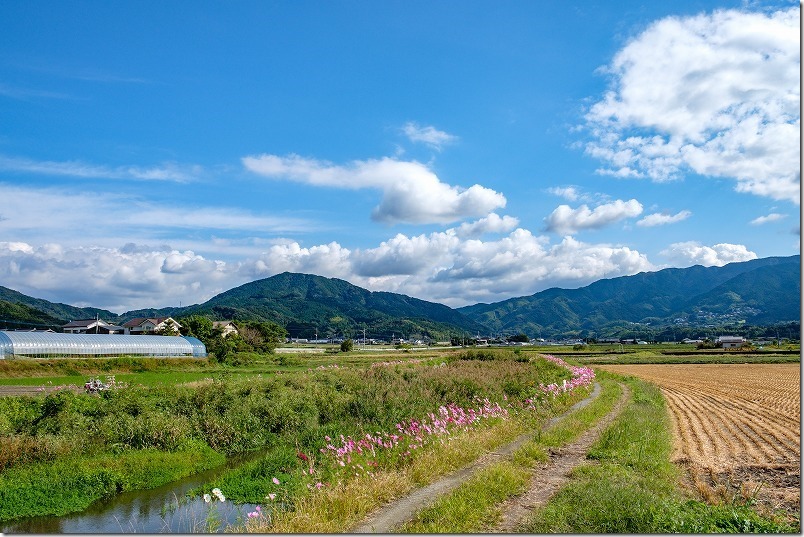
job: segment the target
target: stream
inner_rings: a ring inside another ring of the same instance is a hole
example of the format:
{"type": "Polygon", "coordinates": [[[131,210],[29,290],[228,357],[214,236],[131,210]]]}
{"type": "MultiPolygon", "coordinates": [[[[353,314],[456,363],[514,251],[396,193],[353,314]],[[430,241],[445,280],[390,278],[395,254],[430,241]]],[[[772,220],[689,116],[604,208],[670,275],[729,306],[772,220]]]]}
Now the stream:
{"type": "Polygon", "coordinates": [[[22,533],[48,534],[55,533],[203,533],[222,532],[227,526],[241,523],[247,518],[245,514],[254,509],[255,504],[234,504],[228,500],[224,503],[215,500],[207,505],[201,497],[189,498],[185,496],[186,492],[196,487],[202,486],[226,471],[264,455],[265,450],[234,458],[222,466],[149,490],[125,492],[107,498],[99,499],[84,511],[60,516],[38,516],[0,523],[0,532],[7,534],[22,533]],[[218,523],[208,526],[208,521],[214,519],[218,523]]]}

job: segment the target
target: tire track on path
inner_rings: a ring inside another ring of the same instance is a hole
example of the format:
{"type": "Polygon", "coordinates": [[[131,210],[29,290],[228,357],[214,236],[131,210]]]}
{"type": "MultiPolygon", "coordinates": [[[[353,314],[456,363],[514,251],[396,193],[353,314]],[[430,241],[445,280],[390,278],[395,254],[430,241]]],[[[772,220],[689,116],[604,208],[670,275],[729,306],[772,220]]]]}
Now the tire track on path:
{"type": "MultiPolygon", "coordinates": [[[[513,441],[481,457],[474,462],[448,475],[433,483],[415,490],[408,495],[393,501],[380,508],[368,516],[362,523],[351,529],[348,533],[391,533],[403,524],[412,520],[417,512],[431,504],[440,496],[453,490],[479,470],[493,463],[510,456],[526,442],[533,438],[534,432],[532,431],[519,436],[513,441]]],[[[574,405],[564,413],[551,419],[547,424],[547,428],[552,427],[556,423],[571,413],[587,405],[597,398],[601,391],[600,384],[596,382],[593,391],[588,397],[574,405]]]]}
{"type": "Polygon", "coordinates": [[[569,480],[572,469],[585,462],[587,452],[600,435],[622,412],[630,399],[630,390],[626,384],[620,384],[622,391],[620,399],[611,411],[572,443],[551,451],[549,462],[534,470],[527,492],[509,499],[501,505],[502,517],[496,526],[488,530],[489,533],[515,533],[525,518],[535,509],[542,506],[569,480]]]}

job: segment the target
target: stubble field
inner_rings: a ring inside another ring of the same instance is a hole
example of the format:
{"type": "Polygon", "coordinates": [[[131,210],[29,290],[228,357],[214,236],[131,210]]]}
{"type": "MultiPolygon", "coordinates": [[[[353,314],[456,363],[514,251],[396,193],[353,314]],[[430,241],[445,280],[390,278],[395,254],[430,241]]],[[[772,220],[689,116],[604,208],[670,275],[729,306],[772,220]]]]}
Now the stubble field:
{"type": "Polygon", "coordinates": [[[753,497],[771,508],[798,512],[800,504],[800,363],[788,364],[675,364],[653,365],[606,365],[599,368],[616,373],[635,376],[658,385],[664,393],[673,423],[674,445],[673,461],[688,468],[689,484],[708,500],[728,500],[738,497],[753,497]]]}

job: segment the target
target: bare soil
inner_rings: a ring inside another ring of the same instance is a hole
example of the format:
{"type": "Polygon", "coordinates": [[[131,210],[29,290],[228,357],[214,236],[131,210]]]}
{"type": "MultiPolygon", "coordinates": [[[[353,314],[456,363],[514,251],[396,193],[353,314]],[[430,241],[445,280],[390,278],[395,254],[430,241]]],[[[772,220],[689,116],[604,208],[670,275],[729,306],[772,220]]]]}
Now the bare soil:
{"type": "Polygon", "coordinates": [[[706,364],[608,365],[600,367],[611,372],[636,376],[659,386],[665,396],[673,422],[674,444],[673,460],[687,471],[686,485],[706,501],[715,502],[751,499],[771,510],[782,509],[790,513],[798,513],[801,505],[800,475],[801,471],[800,364],[706,364]]]}

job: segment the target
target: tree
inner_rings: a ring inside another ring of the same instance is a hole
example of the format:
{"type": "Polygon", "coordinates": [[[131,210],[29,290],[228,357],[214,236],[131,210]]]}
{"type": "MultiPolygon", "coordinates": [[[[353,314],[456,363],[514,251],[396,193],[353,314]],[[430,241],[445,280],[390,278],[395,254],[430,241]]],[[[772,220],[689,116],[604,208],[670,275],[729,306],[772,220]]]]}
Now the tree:
{"type": "Polygon", "coordinates": [[[197,338],[206,344],[210,340],[214,337],[214,333],[213,322],[208,318],[198,315],[192,315],[192,316],[181,318],[180,323],[182,326],[182,333],[185,335],[197,338]]]}
{"type": "Polygon", "coordinates": [[[352,339],[347,339],[341,343],[340,348],[341,352],[348,352],[352,350],[353,350],[354,343],[352,339]]]}
{"type": "Polygon", "coordinates": [[[171,319],[167,319],[163,324],[163,326],[153,332],[157,335],[168,336],[179,336],[180,332],[175,322],[171,319]]]}
{"type": "Polygon", "coordinates": [[[526,343],[530,341],[528,336],[524,333],[520,333],[512,336],[510,336],[507,338],[509,342],[519,342],[526,343]]]}
{"type": "Polygon", "coordinates": [[[287,331],[282,327],[274,323],[266,321],[246,321],[238,324],[238,331],[245,342],[249,344],[255,351],[271,353],[287,336],[287,331]]]}

